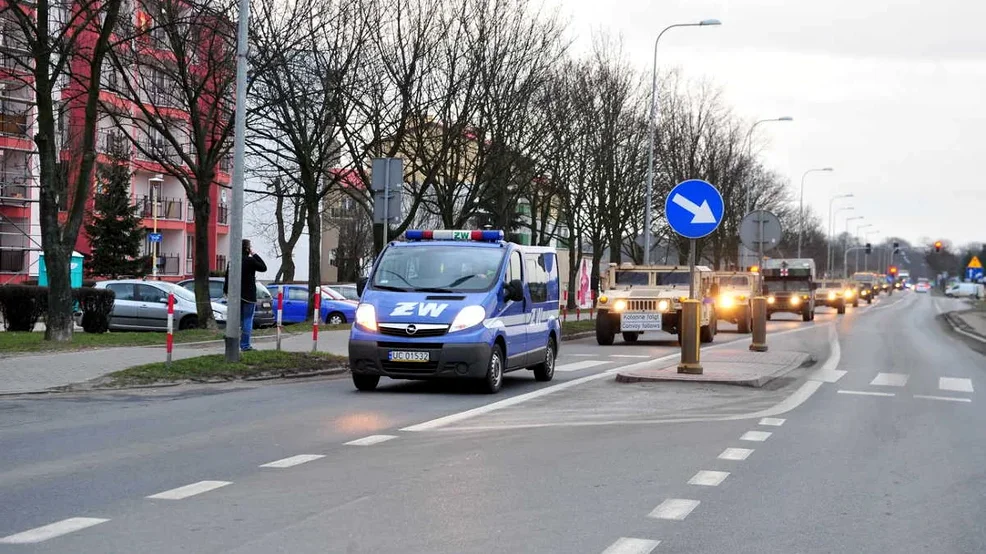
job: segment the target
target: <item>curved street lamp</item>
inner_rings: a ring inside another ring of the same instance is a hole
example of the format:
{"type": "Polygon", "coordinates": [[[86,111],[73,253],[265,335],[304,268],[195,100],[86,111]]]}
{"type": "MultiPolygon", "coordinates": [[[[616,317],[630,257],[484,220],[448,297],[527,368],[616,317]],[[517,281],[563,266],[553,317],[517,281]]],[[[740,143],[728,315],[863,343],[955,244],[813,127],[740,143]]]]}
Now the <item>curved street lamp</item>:
{"type": "Polygon", "coordinates": [[[834,236],[833,231],[834,224],[833,205],[836,200],[847,198],[851,198],[854,196],[851,192],[846,194],[841,194],[833,195],[830,199],[828,218],[827,241],[826,271],[830,272],[832,264],[831,242],[834,236]]]}
{"type": "Polygon", "coordinates": [[[668,26],[659,33],[654,44],[654,48],[652,72],[652,83],[650,103],[648,156],[648,169],[645,198],[644,247],[644,253],[643,260],[645,266],[650,264],[652,213],[652,196],[654,176],[654,148],[657,113],[656,89],[657,85],[657,53],[658,45],[662,36],[671,29],[681,27],[693,27],[716,26],[722,25],[719,19],[706,19],[693,23],[681,23],[668,26]]]}
{"type": "Polygon", "coordinates": [[[801,182],[799,200],[798,236],[797,257],[801,259],[802,251],[802,240],[804,225],[804,216],[803,199],[805,179],[809,173],[818,172],[831,172],[835,170],[831,167],[826,167],[822,168],[816,168],[805,171],[802,177],[801,182]]]}

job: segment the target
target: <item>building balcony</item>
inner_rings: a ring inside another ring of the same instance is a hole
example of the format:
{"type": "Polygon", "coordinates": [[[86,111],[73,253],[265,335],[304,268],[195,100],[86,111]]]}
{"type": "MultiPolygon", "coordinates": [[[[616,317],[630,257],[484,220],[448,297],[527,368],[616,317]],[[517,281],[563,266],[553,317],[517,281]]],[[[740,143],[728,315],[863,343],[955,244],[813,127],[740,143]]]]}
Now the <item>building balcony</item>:
{"type": "Polygon", "coordinates": [[[97,137],[97,147],[99,152],[120,157],[128,156],[130,152],[130,144],[127,136],[117,131],[100,132],[97,137]]]}
{"type": "Polygon", "coordinates": [[[32,59],[28,53],[14,53],[8,47],[6,51],[0,52],[0,69],[11,71],[15,71],[26,72],[30,71],[33,66],[32,59]]]}
{"type": "Polygon", "coordinates": [[[24,272],[27,249],[21,249],[0,247],[5,249],[0,250],[0,273],[19,273],[24,272]]]}
{"type": "Polygon", "coordinates": [[[14,136],[21,138],[29,138],[28,132],[29,132],[28,116],[27,112],[0,111],[0,135],[14,136]]]}
{"type": "Polygon", "coordinates": [[[180,275],[181,264],[180,263],[180,257],[176,254],[162,254],[157,257],[157,269],[159,275],[172,276],[180,275]]]}
{"type": "Polygon", "coordinates": [[[32,178],[23,171],[11,171],[7,172],[0,172],[0,205],[10,204],[23,205],[29,201],[28,186],[32,182],[32,178]]]}
{"type": "Polygon", "coordinates": [[[156,217],[159,219],[168,220],[183,221],[186,213],[182,210],[183,200],[176,198],[162,198],[156,199],[153,203],[149,196],[145,196],[138,200],[138,207],[142,218],[155,218],[155,203],[156,205],[156,217]]]}
{"type": "Polygon", "coordinates": [[[227,268],[227,256],[219,254],[221,255],[216,255],[216,271],[225,271],[227,268]]]}
{"type": "Polygon", "coordinates": [[[159,163],[164,162],[175,165],[181,164],[181,159],[177,151],[173,145],[163,140],[146,139],[138,140],[139,147],[137,150],[137,158],[143,160],[159,163]]]}
{"type": "Polygon", "coordinates": [[[227,154],[220,159],[219,166],[220,171],[229,174],[232,172],[233,166],[233,155],[227,154]]]}
{"type": "Polygon", "coordinates": [[[218,206],[217,211],[217,222],[222,225],[229,225],[229,208],[227,204],[223,203],[218,206]]]}

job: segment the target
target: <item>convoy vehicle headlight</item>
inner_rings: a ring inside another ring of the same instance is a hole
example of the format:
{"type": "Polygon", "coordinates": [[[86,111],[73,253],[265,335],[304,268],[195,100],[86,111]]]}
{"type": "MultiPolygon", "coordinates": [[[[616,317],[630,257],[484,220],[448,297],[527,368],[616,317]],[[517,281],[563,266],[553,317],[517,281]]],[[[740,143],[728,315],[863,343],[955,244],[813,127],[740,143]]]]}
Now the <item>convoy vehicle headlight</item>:
{"type": "Polygon", "coordinates": [[[658,310],[663,313],[663,312],[667,312],[669,308],[669,302],[666,300],[660,300],[658,303],[658,310]]]}
{"type": "Polygon", "coordinates": [[[868,295],[868,291],[864,289],[861,293],[862,296],[866,296],[868,295]]]}
{"type": "Polygon", "coordinates": [[[772,296],[771,296],[767,298],[767,303],[769,304],[773,304],[776,302],[776,298],[772,296]]]}
{"type": "Polygon", "coordinates": [[[463,307],[455,317],[449,329],[449,333],[467,329],[478,325],[484,321],[486,317],[486,311],[482,306],[476,305],[463,307]]]}
{"type": "Polygon", "coordinates": [[[792,296],[790,299],[790,303],[792,306],[796,306],[800,304],[801,302],[801,298],[797,296],[792,296]]]}
{"type": "Polygon", "coordinates": [[[723,308],[730,308],[734,306],[736,302],[733,296],[729,295],[721,295],[719,301],[719,306],[723,308]]]}
{"type": "Polygon", "coordinates": [[[370,304],[362,303],[358,305],[355,316],[355,321],[356,325],[368,331],[376,332],[378,330],[374,306],[370,304]]]}
{"type": "Polygon", "coordinates": [[[829,292],[828,295],[828,300],[831,301],[835,300],[837,296],[835,292],[829,292]]]}
{"type": "Polygon", "coordinates": [[[845,296],[849,298],[853,297],[855,293],[856,292],[852,289],[846,289],[844,293],[845,296]]]}
{"type": "Polygon", "coordinates": [[[619,299],[614,302],[613,308],[615,312],[622,312],[627,308],[627,304],[626,300],[619,299]]]}

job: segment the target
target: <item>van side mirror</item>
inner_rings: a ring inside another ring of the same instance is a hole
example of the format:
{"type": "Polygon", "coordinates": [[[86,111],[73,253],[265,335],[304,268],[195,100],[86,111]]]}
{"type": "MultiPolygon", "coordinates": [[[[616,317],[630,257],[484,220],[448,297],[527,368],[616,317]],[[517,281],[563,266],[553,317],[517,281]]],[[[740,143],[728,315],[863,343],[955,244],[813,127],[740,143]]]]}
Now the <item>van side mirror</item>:
{"type": "Polygon", "coordinates": [[[504,284],[504,296],[506,300],[513,301],[524,301],[523,284],[521,280],[513,280],[504,284]]]}
{"type": "Polygon", "coordinates": [[[356,287],[357,295],[361,297],[366,287],[368,280],[369,279],[365,277],[360,277],[357,281],[356,287]]]}

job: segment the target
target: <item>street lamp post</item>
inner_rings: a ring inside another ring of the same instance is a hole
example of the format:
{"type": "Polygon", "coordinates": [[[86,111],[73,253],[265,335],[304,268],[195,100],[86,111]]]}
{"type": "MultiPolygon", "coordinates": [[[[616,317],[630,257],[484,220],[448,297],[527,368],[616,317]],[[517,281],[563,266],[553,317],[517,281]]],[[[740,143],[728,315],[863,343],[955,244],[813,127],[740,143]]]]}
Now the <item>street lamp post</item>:
{"type": "Polygon", "coordinates": [[[830,198],[829,215],[828,213],[827,246],[826,272],[831,275],[832,258],[831,247],[831,243],[834,236],[833,231],[833,205],[836,200],[843,198],[850,198],[854,196],[851,192],[847,194],[834,195],[830,198]]]}
{"type": "Polygon", "coordinates": [[[654,42],[654,48],[652,72],[652,84],[650,104],[649,131],[648,156],[648,170],[645,195],[644,250],[643,260],[645,265],[650,264],[652,215],[652,196],[654,176],[654,147],[657,121],[657,50],[659,42],[664,33],[673,28],[684,27],[718,26],[722,23],[717,19],[708,19],[693,23],[683,23],[670,25],[661,31],[654,42]]]}
{"type": "Polygon", "coordinates": [[[802,177],[801,182],[799,201],[798,235],[797,257],[801,259],[802,253],[802,240],[804,224],[804,216],[803,199],[805,179],[809,173],[816,172],[832,172],[834,168],[828,167],[823,168],[816,168],[805,171],[802,177]]]}
{"type": "MultiPolygon", "coordinates": [[[[867,243],[871,242],[869,238],[871,234],[878,234],[881,232],[878,230],[870,230],[863,234],[867,243]]],[[[864,271],[869,271],[869,264],[868,266],[869,254],[864,257],[864,271]]]]}
{"type": "MultiPolygon", "coordinates": [[[[793,121],[793,117],[789,116],[780,116],[782,117],[764,119],[756,121],[750,128],[746,137],[747,155],[750,162],[751,171],[752,169],[752,138],[755,128],[763,123],[774,122],[789,122],[793,121]]],[[[748,184],[745,199],[745,210],[744,215],[749,214],[751,210],[752,186],[752,179],[748,184]]],[[[737,263],[741,268],[750,265],[745,263],[744,248],[741,243],[738,247],[738,254],[737,263]]]]}
{"type": "MultiPolygon", "coordinates": [[[[860,233],[863,229],[868,228],[873,226],[873,224],[870,223],[866,224],[857,226],[856,231],[856,242],[860,244],[860,233]]],[[[854,269],[855,273],[859,271],[859,252],[857,249],[856,253],[856,257],[854,269]]]]}
{"type": "MultiPolygon", "coordinates": [[[[843,242],[843,247],[844,253],[847,257],[848,245],[848,240],[850,235],[849,230],[849,225],[851,221],[864,219],[866,216],[855,216],[851,217],[847,217],[845,223],[845,234],[843,242]]],[[[844,257],[843,272],[843,278],[848,278],[848,273],[847,262],[844,257]]]]}

